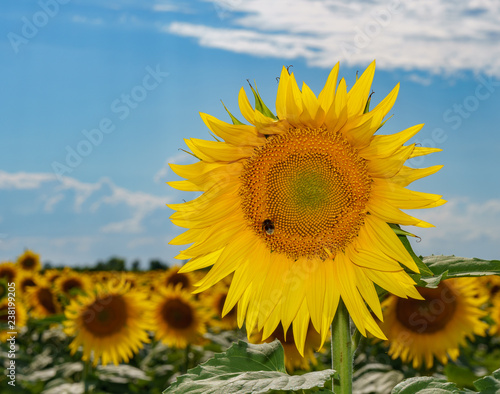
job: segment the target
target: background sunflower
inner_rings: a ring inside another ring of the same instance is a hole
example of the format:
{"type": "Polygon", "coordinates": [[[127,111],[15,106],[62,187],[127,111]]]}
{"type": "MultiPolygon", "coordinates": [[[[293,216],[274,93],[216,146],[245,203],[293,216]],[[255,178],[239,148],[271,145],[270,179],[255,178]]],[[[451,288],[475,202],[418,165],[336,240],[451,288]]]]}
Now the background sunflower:
{"type": "Polygon", "coordinates": [[[462,347],[467,345],[466,339],[474,340],[475,335],[484,336],[488,325],[482,319],[488,314],[482,308],[488,299],[477,278],[457,278],[442,281],[437,288],[418,288],[424,299],[420,300],[401,299],[395,296],[390,296],[383,302],[384,314],[384,321],[380,324],[388,339],[389,355],[395,358],[400,357],[403,362],[412,363],[414,368],[432,368],[434,356],[443,364],[448,363],[448,358],[456,360],[462,347]]]}
{"type": "Polygon", "coordinates": [[[145,293],[137,290],[130,290],[129,286],[123,283],[116,285],[109,283],[95,287],[88,295],[78,295],[67,307],[65,313],[67,319],[64,323],[66,334],[75,337],[70,345],[71,353],[75,354],[82,345],[83,349],[83,360],[92,361],[93,365],[97,365],[100,360],[102,365],[106,365],[112,362],[116,365],[123,361],[127,362],[145,343],[149,342],[147,331],[151,326],[150,306],[146,299],[145,293]]]}

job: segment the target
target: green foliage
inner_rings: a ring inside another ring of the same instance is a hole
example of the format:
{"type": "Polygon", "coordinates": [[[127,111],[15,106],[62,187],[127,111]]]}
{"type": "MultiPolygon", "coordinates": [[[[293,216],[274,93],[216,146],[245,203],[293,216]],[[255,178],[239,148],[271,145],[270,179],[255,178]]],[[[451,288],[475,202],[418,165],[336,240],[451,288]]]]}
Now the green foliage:
{"type": "Polygon", "coordinates": [[[392,390],[392,394],[412,394],[416,393],[425,394],[444,394],[448,393],[461,394],[469,391],[463,391],[457,388],[455,384],[442,379],[440,379],[433,377],[414,377],[406,380],[400,383],[392,390]]]}
{"type": "MultiPolygon", "coordinates": [[[[459,389],[455,383],[448,382],[445,380],[434,377],[415,377],[406,380],[395,386],[391,394],[412,394],[416,393],[433,394],[450,393],[457,394],[476,393],[476,391],[472,391],[468,389],[459,389]]],[[[474,382],[475,388],[482,394],[494,394],[500,392],[500,368],[492,373],[494,374],[479,379],[474,382]]]]}
{"type": "Polygon", "coordinates": [[[205,363],[190,370],[164,391],[164,394],[175,393],[242,393],[266,393],[274,391],[289,391],[308,390],[318,388],[323,388],[326,382],[331,379],[334,371],[330,369],[291,376],[286,373],[284,362],[284,352],[279,340],[268,344],[254,345],[240,341],[228,349],[225,353],[217,354],[205,363]]]}

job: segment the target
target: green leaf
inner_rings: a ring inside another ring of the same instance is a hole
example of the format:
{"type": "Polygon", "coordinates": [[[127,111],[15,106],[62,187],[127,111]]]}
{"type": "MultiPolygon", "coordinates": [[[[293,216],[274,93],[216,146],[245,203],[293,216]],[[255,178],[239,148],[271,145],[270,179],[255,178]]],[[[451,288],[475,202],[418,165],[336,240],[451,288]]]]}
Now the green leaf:
{"type": "Polygon", "coordinates": [[[252,85],[247,80],[254,95],[255,101],[255,109],[262,113],[263,114],[268,117],[276,120],[278,119],[269,109],[265,104],[260,96],[259,92],[258,91],[256,86],[255,90],[252,85]]]}
{"type": "Polygon", "coordinates": [[[278,340],[268,344],[255,345],[240,341],[232,346],[224,353],[216,354],[212,359],[189,370],[187,374],[179,377],[170,387],[165,390],[163,394],[174,393],[206,394],[211,393],[267,393],[274,390],[294,391],[318,388],[323,388],[325,383],[330,380],[335,371],[330,369],[291,376],[285,372],[284,357],[284,350],[278,340]]]}
{"type": "Polygon", "coordinates": [[[402,372],[395,370],[389,365],[375,363],[371,363],[364,366],[355,372],[353,376],[353,392],[359,394],[370,394],[374,392],[379,393],[387,393],[398,383],[402,381],[404,376],[402,372]]]}
{"type": "Polygon", "coordinates": [[[394,394],[412,394],[416,393],[423,394],[438,394],[455,393],[453,394],[471,393],[471,391],[458,389],[455,383],[448,382],[445,380],[432,377],[414,377],[404,381],[395,386],[391,393],[394,394]]]}
{"type": "Polygon", "coordinates": [[[243,123],[237,119],[237,118],[233,116],[231,112],[230,112],[222,101],[221,99],[221,102],[224,107],[226,111],[229,115],[232,121],[233,125],[244,125],[244,123],[243,123]]]}
{"type": "Polygon", "coordinates": [[[66,320],[66,318],[64,314],[55,314],[57,315],[52,315],[44,318],[42,319],[30,319],[29,324],[30,325],[42,326],[61,323],[66,320]]]}
{"type": "Polygon", "coordinates": [[[498,369],[492,373],[492,375],[484,377],[475,381],[474,386],[483,394],[492,394],[500,392],[500,369],[498,369]]]}
{"type": "Polygon", "coordinates": [[[440,282],[443,280],[447,279],[447,277],[448,271],[445,271],[445,272],[439,275],[435,276],[423,276],[423,277],[417,274],[411,274],[412,278],[416,281],[416,286],[431,288],[437,288],[440,282]]]}
{"type": "Polygon", "coordinates": [[[491,261],[474,258],[467,258],[452,256],[428,256],[424,258],[424,262],[436,276],[448,270],[447,276],[448,278],[461,277],[472,277],[488,275],[500,275],[500,260],[491,260],[491,261]]]}
{"type": "Polygon", "coordinates": [[[420,271],[420,275],[425,276],[433,276],[433,273],[419,257],[415,254],[407,237],[408,236],[416,237],[415,235],[401,229],[399,225],[389,223],[389,225],[393,230],[396,234],[416,264],[420,271]]]}

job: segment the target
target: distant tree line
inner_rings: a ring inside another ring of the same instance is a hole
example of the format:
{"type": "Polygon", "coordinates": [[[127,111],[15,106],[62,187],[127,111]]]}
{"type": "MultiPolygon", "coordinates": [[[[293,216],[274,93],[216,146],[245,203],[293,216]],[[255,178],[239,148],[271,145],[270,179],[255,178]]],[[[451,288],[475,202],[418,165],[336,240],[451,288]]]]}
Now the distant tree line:
{"type": "MultiPolygon", "coordinates": [[[[133,260],[129,268],[127,268],[127,261],[123,258],[114,256],[105,261],[99,259],[93,266],[86,265],[88,264],[71,267],[74,271],[134,271],[132,272],[142,271],[140,260],[133,260]]],[[[170,264],[167,262],[162,261],[158,259],[151,259],[149,262],[149,270],[165,270],[169,268],[170,264]]],[[[45,262],[43,265],[43,269],[61,269],[66,266],[54,265],[50,262],[45,262]]]]}

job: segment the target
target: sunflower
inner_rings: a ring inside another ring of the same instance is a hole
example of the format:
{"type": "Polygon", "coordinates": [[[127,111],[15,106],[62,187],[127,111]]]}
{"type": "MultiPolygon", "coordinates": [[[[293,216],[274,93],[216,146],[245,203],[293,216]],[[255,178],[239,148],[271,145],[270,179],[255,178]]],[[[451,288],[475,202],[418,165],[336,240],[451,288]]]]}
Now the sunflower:
{"type": "Polygon", "coordinates": [[[459,354],[459,347],[467,345],[466,338],[474,340],[474,334],[484,336],[488,325],[481,320],[487,313],[480,308],[488,299],[476,278],[454,278],[441,282],[437,288],[419,288],[420,292],[425,300],[402,299],[392,295],[383,302],[385,320],[381,325],[382,329],[388,338],[389,354],[394,359],[400,357],[403,362],[412,362],[414,368],[422,368],[425,361],[425,368],[430,369],[433,365],[434,356],[443,364],[447,364],[448,358],[455,361],[459,354]]]}
{"type": "Polygon", "coordinates": [[[7,296],[9,291],[8,290],[8,283],[4,278],[0,278],[0,300],[7,296]]]}
{"type": "Polygon", "coordinates": [[[222,317],[222,313],[227,296],[229,287],[223,284],[217,284],[213,289],[213,291],[209,299],[208,303],[214,315],[214,319],[210,319],[210,324],[213,328],[223,330],[233,330],[238,327],[237,322],[237,306],[235,306],[228,312],[222,317]]]}
{"type": "Polygon", "coordinates": [[[44,271],[43,276],[49,283],[55,283],[56,280],[63,274],[63,270],[57,269],[50,269],[44,271]]]}
{"type": "Polygon", "coordinates": [[[16,279],[16,288],[19,292],[22,295],[26,294],[28,288],[31,287],[36,286],[37,284],[41,279],[39,274],[28,271],[25,271],[21,270],[18,274],[18,275],[16,279]]]}
{"type": "Polygon", "coordinates": [[[317,350],[321,343],[321,335],[313,328],[312,324],[308,324],[303,355],[300,354],[295,343],[293,332],[293,330],[288,330],[285,336],[285,334],[282,326],[280,323],[268,338],[262,341],[262,332],[253,333],[250,337],[250,343],[268,343],[278,339],[284,348],[285,358],[285,366],[289,373],[293,373],[295,369],[309,370],[311,365],[317,365],[317,360],[313,350],[317,350]]]}
{"type": "Polygon", "coordinates": [[[194,275],[191,273],[178,273],[181,267],[176,265],[168,269],[164,274],[159,277],[157,284],[161,287],[166,287],[170,286],[174,287],[178,285],[186,291],[191,292],[194,288],[194,284],[196,281],[194,275]]]}
{"type": "Polygon", "coordinates": [[[14,307],[15,312],[13,316],[15,316],[14,320],[8,317],[13,315],[8,311],[12,308],[11,306],[9,310],[9,302],[8,298],[4,298],[4,299],[0,301],[0,342],[5,342],[8,337],[13,334],[7,334],[10,332],[15,332],[17,333],[19,329],[26,326],[27,318],[27,313],[26,309],[24,305],[20,300],[16,300],[14,307]],[[13,324],[13,327],[10,327],[10,324],[13,324]]]}
{"type": "Polygon", "coordinates": [[[63,294],[67,297],[72,297],[79,293],[85,293],[89,291],[92,287],[90,279],[86,275],[82,273],[78,273],[72,270],[66,269],[61,274],[55,281],[55,287],[59,293],[63,294]]]}
{"type": "Polygon", "coordinates": [[[35,318],[45,318],[45,317],[60,313],[62,310],[56,294],[48,282],[42,279],[35,286],[31,286],[26,289],[26,300],[31,309],[30,313],[35,318]]]}
{"type": "Polygon", "coordinates": [[[40,256],[30,250],[26,250],[23,254],[18,257],[17,262],[18,266],[23,270],[27,271],[36,272],[40,271],[41,267],[40,256]]]}
{"type": "Polygon", "coordinates": [[[13,283],[16,278],[18,272],[18,268],[17,267],[14,263],[10,262],[4,262],[0,263],[0,279],[5,279],[7,283],[13,283]]]}
{"type": "Polygon", "coordinates": [[[75,354],[79,347],[83,346],[83,360],[89,361],[93,357],[93,366],[97,365],[100,359],[103,366],[113,362],[116,366],[122,361],[127,362],[149,340],[147,331],[151,325],[149,304],[146,300],[146,294],[137,290],[131,290],[129,285],[122,282],[118,284],[107,283],[103,285],[97,285],[94,291],[85,295],[81,294],[71,301],[65,313],[68,320],[64,322],[66,335],[76,336],[69,346],[71,350],[71,354],[75,354]]]}
{"type": "Polygon", "coordinates": [[[481,281],[482,285],[489,291],[490,299],[500,298],[500,276],[498,275],[487,275],[477,278],[481,281]]]}
{"type": "MultiPolygon", "coordinates": [[[[368,110],[370,89],[375,69],[374,61],[348,92],[343,78],[337,86],[338,64],[333,68],[318,98],[304,82],[300,91],[293,75],[283,68],[279,82],[276,104],[277,117],[271,112],[254,89],[255,109],[250,105],[243,87],[239,96],[240,111],[251,125],[244,125],[232,115],[233,125],[201,113],[202,120],[220,141],[190,139],[185,142],[199,161],[189,165],[170,165],[174,172],[187,180],[169,182],[171,186],[180,190],[205,192],[199,197],[186,203],[169,205],[175,212],[171,217],[173,224],[189,229],[170,242],[176,245],[195,243],[178,255],[177,259],[190,259],[179,272],[187,272],[212,266],[211,270],[197,285],[197,292],[202,292],[234,271],[234,275],[224,308],[225,314],[238,303],[238,309],[245,315],[247,331],[264,329],[272,312],[276,307],[285,332],[295,319],[311,319],[314,327],[325,341],[340,299],[344,302],[355,324],[363,335],[368,331],[381,338],[385,338],[366,305],[381,319],[382,314],[374,283],[401,297],[420,298],[413,281],[399,263],[418,273],[416,264],[387,223],[428,227],[432,225],[402,212],[401,209],[428,208],[443,205],[442,196],[406,190],[406,186],[415,180],[436,172],[443,166],[415,169],[404,166],[405,160],[441,150],[404,144],[424,126],[414,126],[393,135],[375,135],[396,100],[399,84],[372,110],[368,110]],[[298,313],[304,304],[308,313],[298,313]]],[[[300,352],[304,345],[296,338],[305,338],[304,332],[295,337],[300,352]]],[[[309,321],[303,320],[296,325],[305,331],[309,321]]]]}
{"type": "Polygon", "coordinates": [[[207,313],[199,304],[190,293],[183,290],[180,284],[174,287],[170,286],[165,288],[160,288],[159,293],[152,297],[153,311],[153,316],[155,331],[155,338],[170,346],[178,348],[186,348],[188,344],[200,344],[204,342],[203,335],[206,331],[206,323],[208,319],[207,313]]]}
{"type": "Polygon", "coordinates": [[[491,327],[490,326],[489,334],[494,335],[500,335],[500,297],[498,296],[493,299],[491,308],[490,309],[490,315],[493,321],[493,323],[491,327]]]}

